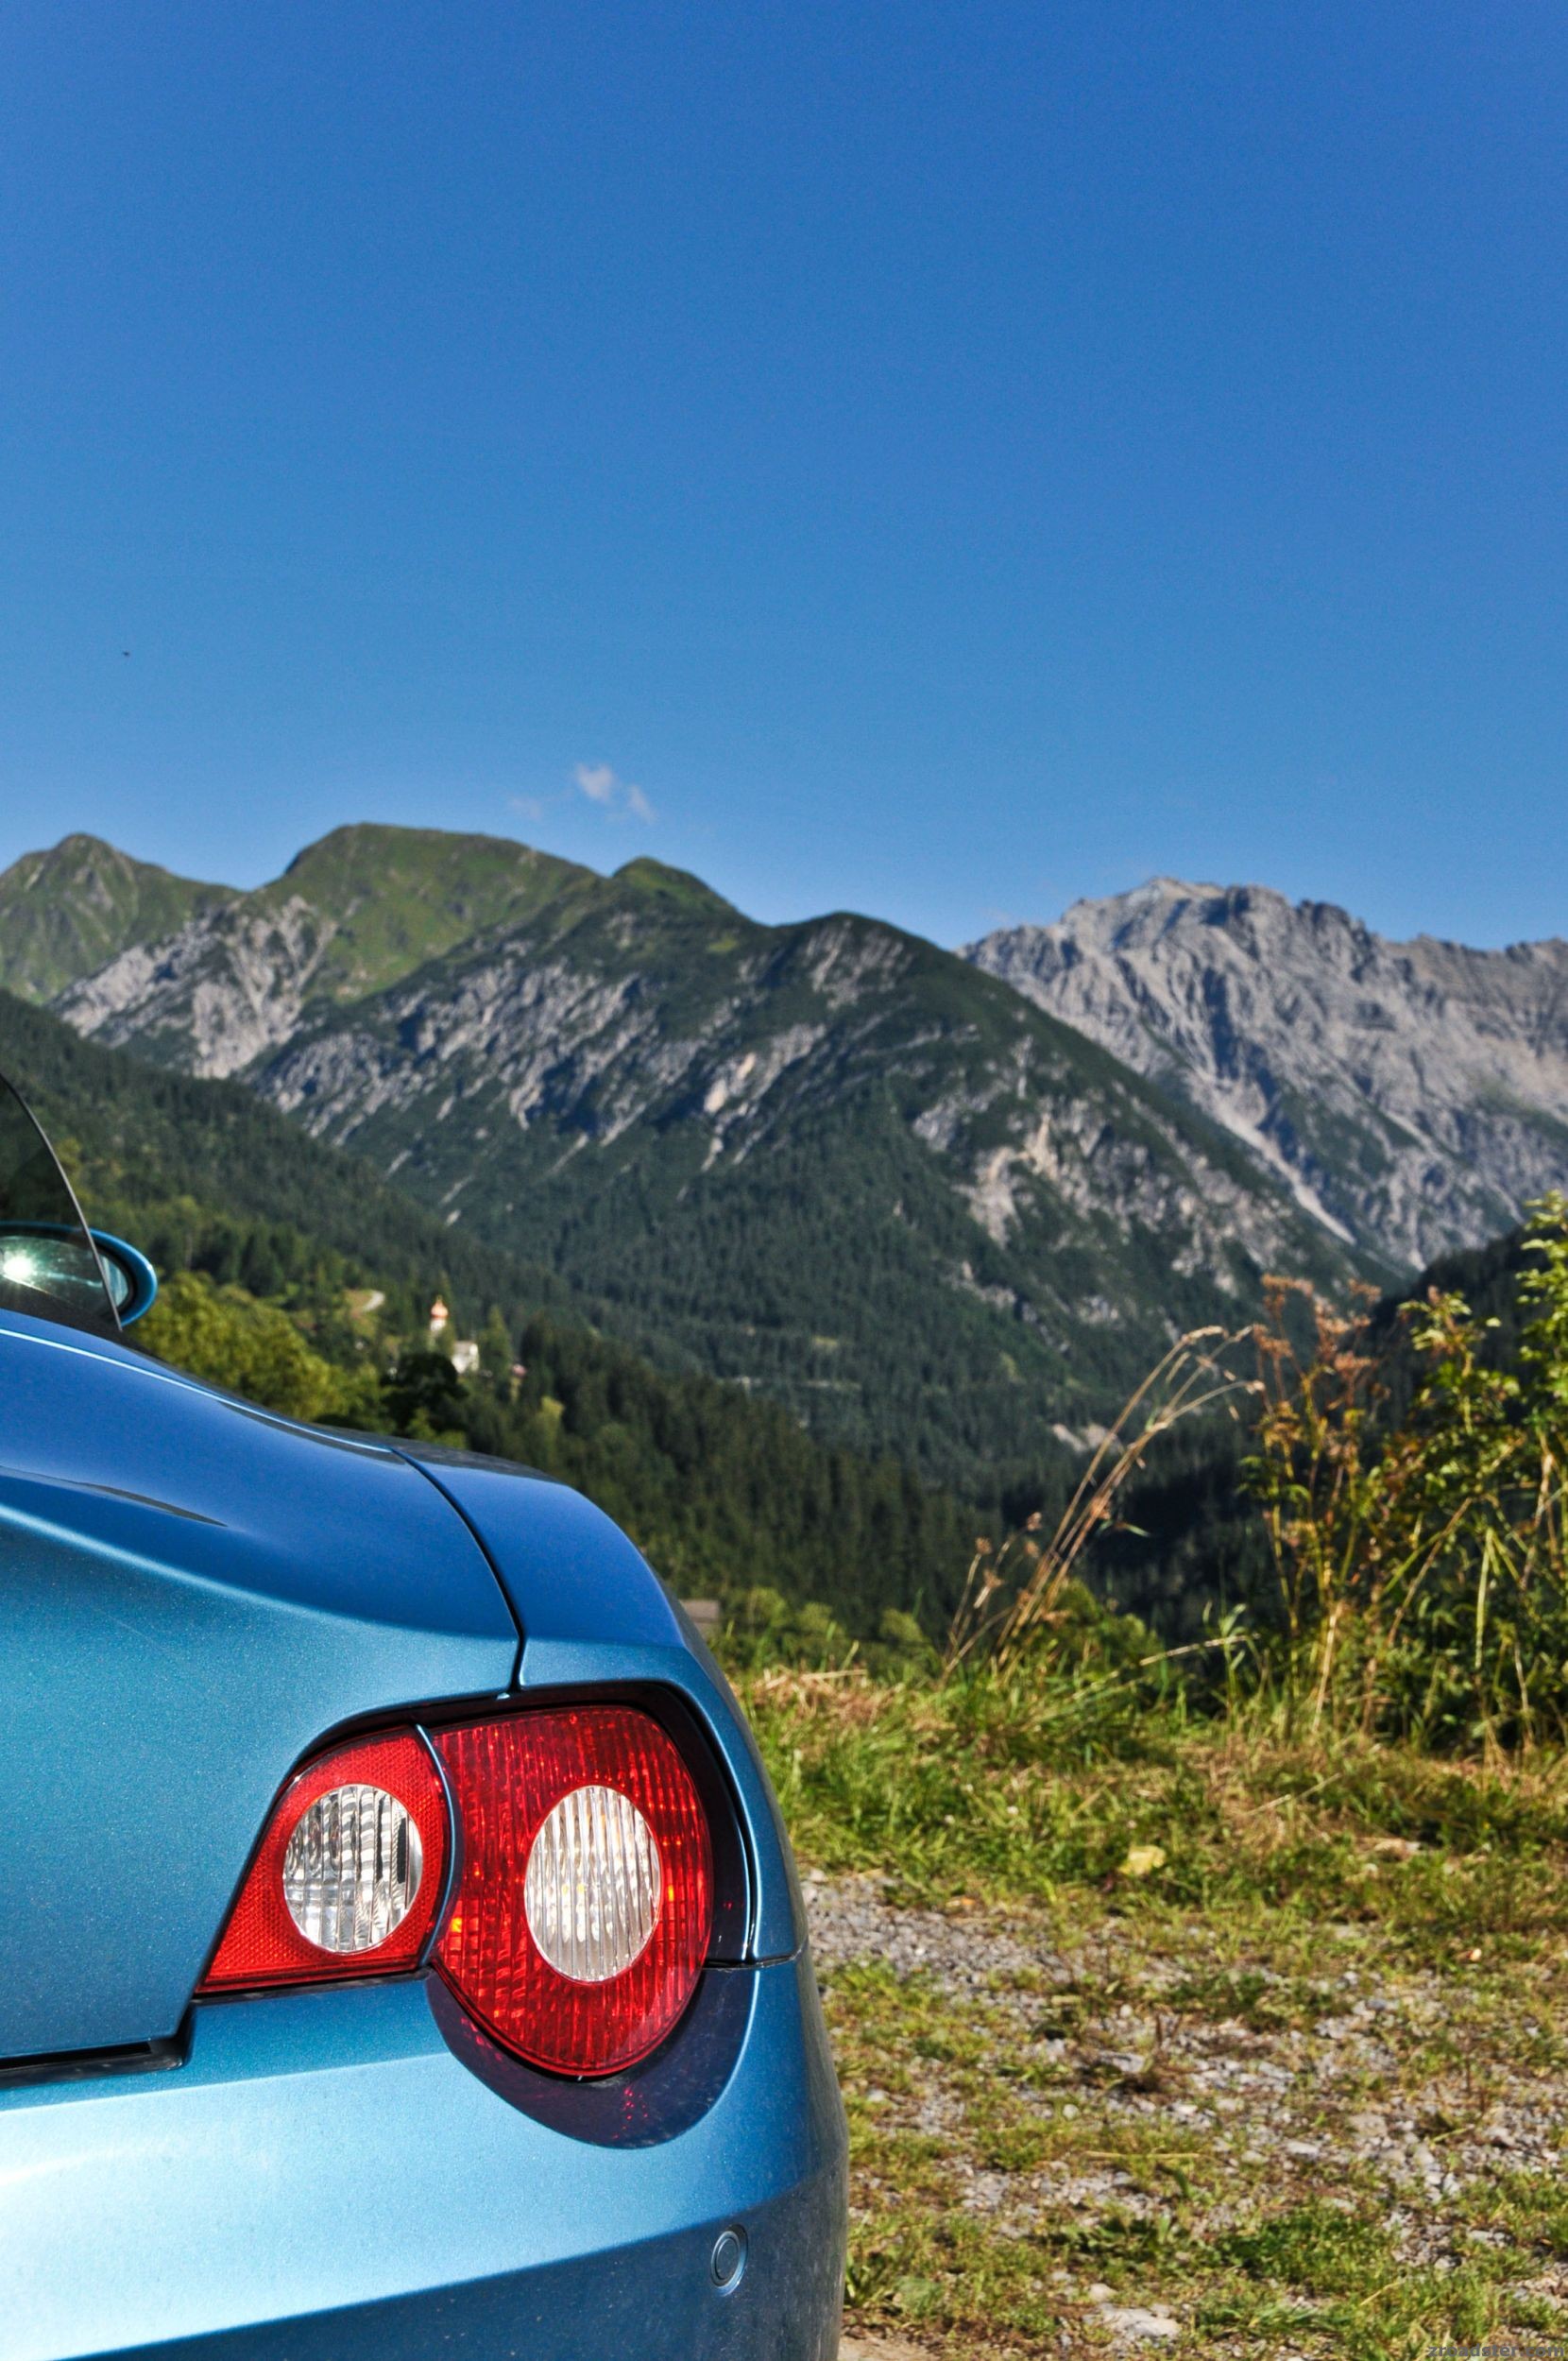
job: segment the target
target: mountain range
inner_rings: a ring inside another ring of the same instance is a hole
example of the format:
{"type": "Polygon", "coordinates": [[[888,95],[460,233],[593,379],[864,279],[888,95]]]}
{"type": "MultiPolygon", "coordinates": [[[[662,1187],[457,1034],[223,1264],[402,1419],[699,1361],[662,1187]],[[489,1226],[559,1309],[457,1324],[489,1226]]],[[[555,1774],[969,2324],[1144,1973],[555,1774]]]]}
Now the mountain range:
{"type": "Polygon", "coordinates": [[[505,840],[366,827],[335,830],[254,893],[187,883],[78,836],[0,875],[0,984],[52,1008],[83,1036],[189,1076],[235,1078],[317,1139],[352,1152],[467,1240],[546,1267],[597,1320],[667,1365],[704,1370],[774,1395],[817,1431],[956,1480],[1092,1430],[1180,1327],[1248,1317],[1264,1270],[1284,1267],[1332,1290],[1502,1228],[1534,1189],[1568,1178],[1568,950],[1557,944],[1500,954],[1385,944],[1341,914],[1251,889],[1155,886],[954,952],[848,912],[782,927],[758,925],[693,877],[642,859],[607,877],[505,840]]]}
{"type": "Polygon", "coordinates": [[[1527,1200],[1568,1182],[1568,943],[1557,939],[1486,952],[1433,939],[1388,942],[1338,908],[1251,886],[1222,888],[1160,879],[1126,895],[1078,904],[1054,925],[1010,927],[970,947],[967,956],[1182,1102],[1225,1126],[1261,1170],[1277,1174],[1321,1227],[1397,1274],[1516,1223],[1527,1200]]]}

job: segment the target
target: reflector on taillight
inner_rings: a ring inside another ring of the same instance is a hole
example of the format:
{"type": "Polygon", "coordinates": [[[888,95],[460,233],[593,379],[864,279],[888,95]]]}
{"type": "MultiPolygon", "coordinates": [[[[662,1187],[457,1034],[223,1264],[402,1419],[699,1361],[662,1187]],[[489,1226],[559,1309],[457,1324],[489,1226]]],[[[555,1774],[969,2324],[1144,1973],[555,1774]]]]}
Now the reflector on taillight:
{"type": "Polygon", "coordinates": [[[449,1854],[447,1804],[439,1776],[425,1745],[410,1732],[400,1732],[343,1746],[308,1768],[284,1790],[202,1986],[203,1991],[403,1971],[418,1959],[440,1905],[449,1854]]]}
{"type": "Polygon", "coordinates": [[[616,1706],[540,1709],[435,1735],[463,1832],[461,1881],[437,1946],[436,1962],[461,2002],[501,2045],[538,2066],[577,2075],[607,2074],[637,2062],[661,2043],[688,2007],[707,1953],[712,1925],[713,1880],[710,1835],[694,1782],[673,1740],[645,1714],[616,1706]]]}

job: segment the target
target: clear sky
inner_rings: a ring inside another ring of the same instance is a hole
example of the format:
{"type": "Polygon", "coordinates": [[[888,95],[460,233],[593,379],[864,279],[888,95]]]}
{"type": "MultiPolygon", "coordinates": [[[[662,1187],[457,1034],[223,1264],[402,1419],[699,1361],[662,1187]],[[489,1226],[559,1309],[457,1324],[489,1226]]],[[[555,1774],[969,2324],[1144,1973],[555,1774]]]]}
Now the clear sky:
{"type": "Polygon", "coordinates": [[[361,816],[510,832],[608,867],[640,850],[695,868],[763,917],[865,907],[950,941],[1166,870],[1342,900],[1383,928],[1493,942],[1568,930],[1564,440],[1568,420],[1568,18],[1535,0],[1304,0],[749,1],[12,0],[0,18],[0,861],[81,827],[188,872],[252,883],[329,826],[361,816]]]}

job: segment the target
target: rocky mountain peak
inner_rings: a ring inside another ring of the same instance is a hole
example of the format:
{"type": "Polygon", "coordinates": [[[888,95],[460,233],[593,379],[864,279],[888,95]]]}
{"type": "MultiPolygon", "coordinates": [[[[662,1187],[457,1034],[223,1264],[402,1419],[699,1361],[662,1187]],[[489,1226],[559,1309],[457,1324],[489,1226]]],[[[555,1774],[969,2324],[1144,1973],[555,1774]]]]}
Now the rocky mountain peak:
{"type": "MultiPolygon", "coordinates": [[[[112,1045],[135,1041],[141,1053],[213,1077],[235,1074],[293,1035],[313,1004],[347,1003],[388,988],[490,928],[530,915],[594,873],[511,839],[369,824],[340,827],[301,850],[278,880],[190,912],[172,928],[145,928],[109,959],[90,960],[50,996],[75,1028],[112,1045]]],[[[80,898],[68,881],[60,880],[51,897],[73,908],[80,898]]]]}
{"type": "Polygon", "coordinates": [[[1487,952],[1425,937],[1392,943],[1335,903],[1296,901],[1260,885],[1200,886],[1162,877],[1127,894],[1078,903],[1054,924],[1006,928],[969,947],[967,957],[1230,1131],[1260,1166],[1281,1176],[1323,1227],[1401,1269],[1486,1237],[1516,1221],[1527,1198],[1568,1181],[1568,946],[1556,940],[1487,952]]]}
{"type": "Polygon", "coordinates": [[[950,1465],[975,1448],[1016,1458],[1061,1414],[1100,1419],[1181,1326],[1247,1316],[1263,1269],[1283,1266],[1336,1285],[1353,1261],[1225,1139],[1075,1033],[956,955],[875,918],[844,911],[775,928],[749,919],[694,876],[643,857],[606,878],[504,840],[366,828],[332,831],[269,884],[124,946],[55,996],[57,1011],[101,1044],[201,1077],[234,1076],[315,1137],[349,1147],[452,1228],[547,1264],[637,1341],[776,1394],[818,1429],[950,1465]]]}

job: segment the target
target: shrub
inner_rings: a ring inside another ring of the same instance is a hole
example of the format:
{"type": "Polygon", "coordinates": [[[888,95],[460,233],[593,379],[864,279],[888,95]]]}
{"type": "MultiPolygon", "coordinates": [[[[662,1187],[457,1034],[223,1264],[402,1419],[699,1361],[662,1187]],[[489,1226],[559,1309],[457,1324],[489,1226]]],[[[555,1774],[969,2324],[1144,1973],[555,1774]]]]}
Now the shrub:
{"type": "Polygon", "coordinates": [[[371,1368],[345,1369],[314,1352],[289,1315],[232,1287],[218,1287],[202,1275],[183,1271],[171,1275],[137,1335],[147,1350],[170,1364],[283,1415],[304,1420],[373,1427],[383,1425],[377,1375],[371,1368]]]}
{"type": "Polygon", "coordinates": [[[1255,1451],[1243,1477],[1265,1519],[1279,1578],[1284,1629],[1277,1668],[1290,1715],[1310,1724],[1351,1714],[1367,1729],[1395,1730],[1447,1748],[1568,1733],[1568,1199],[1553,1195],[1533,1207],[1520,1292],[1525,1319],[1516,1365],[1499,1368],[1487,1353],[1488,1330],[1458,1293],[1433,1291],[1406,1313],[1419,1373],[1408,1411],[1390,1425],[1368,1323],[1314,1307],[1310,1349],[1292,1343],[1287,1314],[1303,1292],[1287,1282],[1270,1282],[1269,1317],[1257,1332],[1263,1403],[1255,1451]]]}

